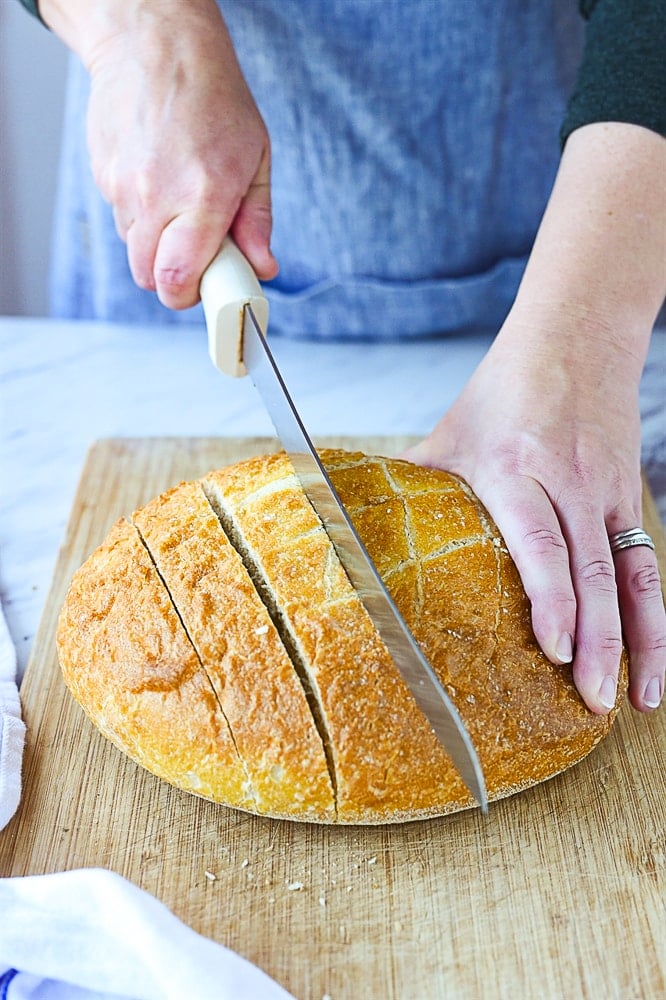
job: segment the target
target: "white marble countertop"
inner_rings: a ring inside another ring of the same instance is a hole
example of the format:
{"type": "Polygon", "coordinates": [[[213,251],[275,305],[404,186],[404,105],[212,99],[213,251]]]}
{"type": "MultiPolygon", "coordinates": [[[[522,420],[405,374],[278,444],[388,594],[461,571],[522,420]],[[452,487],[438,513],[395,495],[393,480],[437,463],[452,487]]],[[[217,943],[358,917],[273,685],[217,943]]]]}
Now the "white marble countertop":
{"type": "MultiPolygon", "coordinates": [[[[52,572],[87,449],[95,439],[112,436],[217,435],[273,435],[272,427],[249,379],[231,380],[216,372],[208,358],[204,328],[149,328],[0,317],[0,599],[17,649],[20,675],[24,669],[50,583],[52,572]]],[[[478,334],[409,343],[303,343],[276,338],[271,342],[287,384],[311,434],[426,434],[451,404],[487,348],[491,334],[478,334]]],[[[655,332],[642,392],[645,456],[662,514],[666,518],[666,328],[655,332]]]]}

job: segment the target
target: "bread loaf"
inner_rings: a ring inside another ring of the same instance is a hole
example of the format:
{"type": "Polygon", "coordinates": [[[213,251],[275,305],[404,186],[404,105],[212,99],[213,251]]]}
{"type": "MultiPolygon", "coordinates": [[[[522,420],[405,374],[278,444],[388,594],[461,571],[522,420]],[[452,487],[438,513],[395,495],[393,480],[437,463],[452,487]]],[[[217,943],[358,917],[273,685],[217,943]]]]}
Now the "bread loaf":
{"type": "MultiPolygon", "coordinates": [[[[388,823],[440,815],[469,807],[474,802],[411,696],[341,566],[284,453],[258,457],[177,486],[118,523],[73,578],[59,621],[58,650],[65,683],[101,732],[138,763],[172,784],[220,803],[268,816],[329,823],[388,823]]],[[[616,710],[604,718],[587,711],[573,685],[570,667],[553,665],[541,654],[531,631],[529,605],[513,563],[491,519],[466,484],[449,474],[397,460],[327,449],[321,456],[341,497],[403,616],[458,708],[480,756],[491,800],[509,795],[555,775],[579,761],[608,733],[616,710]]],[[[625,661],[619,691],[627,687],[625,661]]]]}

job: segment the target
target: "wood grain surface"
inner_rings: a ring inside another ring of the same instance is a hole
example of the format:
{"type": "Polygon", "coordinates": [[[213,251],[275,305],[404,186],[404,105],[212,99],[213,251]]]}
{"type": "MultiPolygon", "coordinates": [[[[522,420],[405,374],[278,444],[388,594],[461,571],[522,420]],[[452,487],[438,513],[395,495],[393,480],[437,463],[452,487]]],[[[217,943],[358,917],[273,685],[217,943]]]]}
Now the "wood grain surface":
{"type": "MultiPolygon", "coordinates": [[[[666,996],[666,712],[643,716],[625,705],[610,736],[582,764],[534,789],[492,805],[485,819],[477,810],[399,826],[331,828],[262,819],[217,806],[170,787],[133,764],[95,731],[61,682],[54,642],[57,615],[72,573],[103,538],[113,521],[171,485],[251,454],[276,449],[273,439],[144,439],[98,441],[88,457],[21,693],[28,730],[22,808],[0,837],[0,876],[34,874],[90,866],[109,867],[160,898],[188,925],[251,959],[301,1000],[477,1000],[481,998],[589,998],[593,1000],[641,1000],[666,996]]],[[[407,438],[326,439],[319,442],[397,455],[407,438]]],[[[663,535],[650,497],[646,498],[645,527],[659,540],[662,575],[666,564],[663,535]]]]}

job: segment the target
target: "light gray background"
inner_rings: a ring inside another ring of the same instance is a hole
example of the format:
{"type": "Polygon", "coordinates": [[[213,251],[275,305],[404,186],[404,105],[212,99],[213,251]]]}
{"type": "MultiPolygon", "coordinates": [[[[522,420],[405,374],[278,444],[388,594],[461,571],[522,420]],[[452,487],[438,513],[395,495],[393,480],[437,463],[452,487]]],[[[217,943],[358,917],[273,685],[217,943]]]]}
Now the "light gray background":
{"type": "Polygon", "coordinates": [[[0,0],[0,315],[45,316],[48,312],[48,264],[53,203],[58,164],[67,57],[66,48],[46,28],[30,16],[16,0],[0,0]]]}

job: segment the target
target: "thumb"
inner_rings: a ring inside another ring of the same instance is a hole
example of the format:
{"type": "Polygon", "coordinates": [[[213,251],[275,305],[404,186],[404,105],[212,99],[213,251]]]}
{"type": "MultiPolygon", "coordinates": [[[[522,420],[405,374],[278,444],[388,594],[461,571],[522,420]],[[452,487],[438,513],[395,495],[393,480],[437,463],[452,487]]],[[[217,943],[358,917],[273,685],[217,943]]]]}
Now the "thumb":
{"type": "Polygon", "coordinates": [[[435,464],[430,459],[430,452],[428,438],[426,438],[407,448],[400,453],[398,457],[416,464],[426,466],[435,464]]]}
{"type": "Polygon", "coordinates": [[[272,220],[270,178],[270,158],[268,150],[266,150],[256,174],[245,196],[242,200],[231,227],[231,232],[237,244],[252,265],[258,277],[263,280],[269,280],[275,277],[278,271],[278,264],[270,249],[270,241],[272,229],[272,220]]]}

